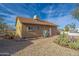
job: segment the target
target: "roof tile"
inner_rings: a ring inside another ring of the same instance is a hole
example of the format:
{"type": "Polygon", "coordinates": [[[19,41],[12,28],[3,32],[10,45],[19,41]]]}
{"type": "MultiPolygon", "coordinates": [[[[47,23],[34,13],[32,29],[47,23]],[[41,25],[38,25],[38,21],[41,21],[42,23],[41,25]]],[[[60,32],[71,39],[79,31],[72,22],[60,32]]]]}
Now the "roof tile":
{"type": "Polygon", "coordinates": [[[17,21],[17,18],[19,18],[19,20],[23,23],[36,24],[43,25],[47,25],[56,26],[56,25],[47,21],[38,20],[38,21],[35,20],[30,18],[17,17],[16,19],[17,21]]]}

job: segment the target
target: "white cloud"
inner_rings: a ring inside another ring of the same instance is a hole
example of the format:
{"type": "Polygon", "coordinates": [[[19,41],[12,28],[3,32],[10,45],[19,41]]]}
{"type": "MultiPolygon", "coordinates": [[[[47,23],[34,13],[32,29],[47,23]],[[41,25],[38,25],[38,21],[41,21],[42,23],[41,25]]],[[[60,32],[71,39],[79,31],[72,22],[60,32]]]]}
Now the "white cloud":
{"type": "Polygon", "coordinates": [[[16,15],[16,12],[13,11],[2,4],[0,4],[0,6],[1,6],[6,10],[14,14],[15,13],[16,15]]]}
{"type": "Polygon", "coordinates": [[[54,23],[58,25],[59,25],[60,28],[64,28],[63,27],[68,24],[75,23],[78,28],[79,26],[79,22],[70,15],[66,15],[68,16],[60,17],[52,18],[48,18],[47,21],[54,23]]]}
{"type": "Polygon", "coordinates": [[[51,4],[53,5],[49,5],[42,10],[42,12],[46,14],[47,16],[46,15],[47,18],[58,17],[69,15],[70,15],[73,10],[75,9],[74,4],[73,5],[71,4],[51,4]]]}

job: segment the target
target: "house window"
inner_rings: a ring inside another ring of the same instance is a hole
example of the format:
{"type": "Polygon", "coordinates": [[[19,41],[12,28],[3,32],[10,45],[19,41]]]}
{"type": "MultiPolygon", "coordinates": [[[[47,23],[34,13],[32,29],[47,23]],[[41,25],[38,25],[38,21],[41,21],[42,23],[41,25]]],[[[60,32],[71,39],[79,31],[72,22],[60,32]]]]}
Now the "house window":
{"type": "Polygon", "coordinates": [[[32,26],[28,26],[27,29],[29,31],[33,31],[33,27],[32,26]]]}
{"type": "Polygon", "coordinates": [[[39,26],[33,26],[35,27],[31,26],[29,26],[27,27],[27,31],[29,31],[40,30],[39,26]]]}
{"type": "Polygon", "coordinates": [[[33,27],[29,26],[28,28],[31,32],[33,29],[33,27]]]}
{"type": "Polygon", "coordinates": [[[39,30],[39,26],[35,26],[34,28],[35,30],[39,30]]]}

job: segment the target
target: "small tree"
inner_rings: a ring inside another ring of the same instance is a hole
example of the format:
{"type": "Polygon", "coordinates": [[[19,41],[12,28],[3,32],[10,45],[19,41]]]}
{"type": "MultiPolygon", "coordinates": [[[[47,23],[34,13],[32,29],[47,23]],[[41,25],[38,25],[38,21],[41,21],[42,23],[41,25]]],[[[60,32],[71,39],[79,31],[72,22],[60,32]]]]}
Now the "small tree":
{"type": "Polygon", "coordinates": [[[69,26],[67,24],[64,29],[66,29],[64,30],[68,32],[69,30],[69,26]]]}
{"type": "Polygon", "coordinates": [[[65,26],[65,31],[74,30],[76,26],[74,23],[72,23],[65,26]]]}
{"type": "Polygon", "coordinates": [[[5,32],[8,28],[9,26],[5,23],[3,18],[0,18],[0,32],[5,32]]]}
{"type": "Polygon", "coordinates": [[[75,29],[76,25],[73,23],[69,25],[71,29],[75,29]]]}
{"type": "Polygon", "coordinates": [[[4,26],[5,22],[4,24],[4,19],[2,18],[0,18],[0,31],[3,32],[4,30],[4,26]]]}
{"type": "Polygon", "coordinates": [[[77,8],[72,12],[72,16],[75,18],[79,21],[79,8],[77,8]]]}

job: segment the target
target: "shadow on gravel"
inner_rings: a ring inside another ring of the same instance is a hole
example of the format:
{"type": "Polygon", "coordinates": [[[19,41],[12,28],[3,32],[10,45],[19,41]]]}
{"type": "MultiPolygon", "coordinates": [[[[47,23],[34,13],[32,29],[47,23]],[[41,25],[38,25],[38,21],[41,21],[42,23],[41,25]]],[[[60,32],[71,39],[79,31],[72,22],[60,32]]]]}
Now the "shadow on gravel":
{"type": "Polygon", "coordinates": [[[0,56],[9,56],[19,51],[20,50],[21,50],[30,45],[34,43],[30,40],[36,40],[38,38],[32,38],[34,39],[30,38],[26,38],[28,39],[16,40],[0,40],[0,56]]]}

